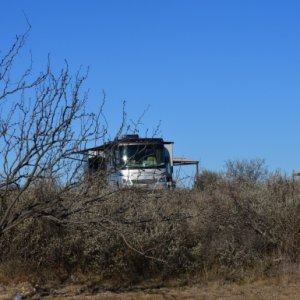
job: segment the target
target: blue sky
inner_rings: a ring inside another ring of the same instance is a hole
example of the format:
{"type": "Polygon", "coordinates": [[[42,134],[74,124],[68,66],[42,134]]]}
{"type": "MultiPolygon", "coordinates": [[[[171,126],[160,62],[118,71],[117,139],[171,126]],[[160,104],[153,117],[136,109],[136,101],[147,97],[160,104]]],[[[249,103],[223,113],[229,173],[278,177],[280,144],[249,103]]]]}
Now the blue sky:
{"type": "Polygon", "coordinates": [[[300,1],[233,1],[229,0],[185,1],[98,0],[76,1],[35,1],[31,0],[23,1],[1,1],[0,36],[0,48],[9,47],[16,33],[22,33],[26,26],[24,11],[33,26],[25,49],[32,52],[35,70],[39,70],[44,66],[49,52],[54,66],[59,68],[66,57],[74,72],[79,66],[91,67],[86,86],[89,91],[89,106],[96,106],[104,90],[107,96],[106,113],[112,136],[117,130],[122,116],[122,102],[126,99],[129,118],[135,119],[150,105],[144,118],[141,135],[149,128],[150,133],[161,120],[161,136],[175,142],[175,155],[199,159],[203,169],[220,170],[228,159],[265,158],[271,169],[280,169],[289,173],[300,168],[299,112],[300,88],[300,1]]]}

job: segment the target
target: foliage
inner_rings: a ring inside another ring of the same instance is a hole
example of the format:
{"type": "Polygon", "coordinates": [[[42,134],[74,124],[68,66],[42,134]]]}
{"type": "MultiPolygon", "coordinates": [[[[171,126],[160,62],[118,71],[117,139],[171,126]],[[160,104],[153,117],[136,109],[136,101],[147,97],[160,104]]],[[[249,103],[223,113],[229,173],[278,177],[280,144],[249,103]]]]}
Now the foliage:
{"type": "MultiPolygon", "coordinates": [[[[249,185],[247,181],[233,182],[222,173],[218,175],[217,183],[212,190],[210,181],[206,189],[202,182],[201,189],[187,190],[159,190],[155,191],[135,189],[109,190],[104,185],[99,189],[98,180],[91,182],[84,197],[78,197],[80,188],[69,191],[59,203],[40,218],[31,218],[20,224],[1,238],[1,263],[6,264],[10,261],[14,261],[14,266],[28,266],[30,272],[41,278],[49,277],[49,272],[56,278],[68,278],[76,273],[97,275],[103,278],[137,282],[144,279],[163,276],[165,278],[186,274],[200,274],[207,276],[221,276],[232,280],[244,278],[250,272],[267,275],[276,271],[280,264],[299,263],[300,253],[300,183],[277,173],[268,175],[263,183],[259,182],[249,185]]],[[[46,194],[33,190],[25,196],[31,201],[35,197],[56,197],[55,189],[44,186],[46,194]]]]}

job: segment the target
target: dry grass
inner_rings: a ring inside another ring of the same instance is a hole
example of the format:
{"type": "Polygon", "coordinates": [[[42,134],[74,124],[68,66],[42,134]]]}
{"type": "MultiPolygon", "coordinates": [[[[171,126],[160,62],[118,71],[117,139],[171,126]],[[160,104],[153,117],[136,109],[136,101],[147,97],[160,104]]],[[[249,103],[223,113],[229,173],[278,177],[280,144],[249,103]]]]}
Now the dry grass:
{"type": "Polygon", "coordinates": [[[67,300],[76,299],[104,299],[111,300],[122,299],[126,300],[133,299],[142,300],[177,299],[232,299],[236,300],[249,299],[276,299],[280,300],[295,299],[299,299],[300,290],[299,279],[299,274],[294,274],[271,278],[267,278],[249,282],[237,283],[232,282],[214,281],[195,283],[179,287],[177,282],[166,283],[164,287],[156,288],[155,285],[140,285],[124,290],[109,291],[102,287],[97,290],[92,291],[87,289],[85,285],[73,284],[65,286],[48,289],[50,295],[34,292],[35,289],[27,283],[21,283],[17,285],[0,289],[0,299],[11,299],[17,293],[22,293],[31,299],[38,299],[42,298],[47,299],[67,300]]]}

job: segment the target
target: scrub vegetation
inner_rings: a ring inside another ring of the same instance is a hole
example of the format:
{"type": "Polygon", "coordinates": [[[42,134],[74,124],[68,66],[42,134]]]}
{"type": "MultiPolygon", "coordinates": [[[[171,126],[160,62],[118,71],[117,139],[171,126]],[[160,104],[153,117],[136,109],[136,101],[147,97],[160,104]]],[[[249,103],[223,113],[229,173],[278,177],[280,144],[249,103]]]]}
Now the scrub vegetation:
{"type": "Polygon", "coordinates": [[[52,203],[44,213],[38,216],[31,216],[10,230],[1,235],[1,280],[17,280],[29,278],[43,284],[49,280],[66,281],[77,276],[89,278],[95,276],[98,280],[132,284],[155,278],[170,279],[196,276],[203,279],[219,279],[239,281],[251,278],[277,275],[288,268],[292,270],[299,264],[300,244],[300,183],[278,173],[268,173],[261,160],[228,162],[224,172],[217,173],[205,171],[199,176],[196,187],[191,190],[143,190],[137,189],[109,190],[95,178],[84,187],[78,187],[71,189],[62,196],[52,182],[43,182],[38,185],[34,185],[23,194],[24,200],[31,203],[42,202],[52,203]]]}
{"type": "MultiPolygon", "coordinates": [[[[157,190],[133,188],[109,189],[105,183],[103,171],[95,172],[89,176],[85,175],[80,151],[90,142],[105,139],[107,128],[103,114],[103,102],[99,103],[98,113],[87,112],[86,103],[87,95],[81,90],[87,74],[70,76],[68,64],[58,73],[53,72],[49,60],[44,71],[34,76],[31,61],[23,73],[16,72],[14,66],[27,38],[27,33],[19,36],[8,50],[0,53],[0,225],[0,284],[5,285],[15,282],[27,281],[37,286],[33,295],[38,298],[48,294],[47,290],[37,287],[50,283],[85,283],[92,291],[101,285],[127,287],[154,279],[157,284],[180,278],[182,284],[200,280],[218,279],[235,281],[279,275],[283,272],[294,272],[299,264],[300,244],[300,182],[278,172],[269,172],[263,160],[228,161],[221,172],[203,171],[199,176],[193,189],[161,189],[157,190]]],[[[123,118],[119,133],[130,129],[123,118]]]]}

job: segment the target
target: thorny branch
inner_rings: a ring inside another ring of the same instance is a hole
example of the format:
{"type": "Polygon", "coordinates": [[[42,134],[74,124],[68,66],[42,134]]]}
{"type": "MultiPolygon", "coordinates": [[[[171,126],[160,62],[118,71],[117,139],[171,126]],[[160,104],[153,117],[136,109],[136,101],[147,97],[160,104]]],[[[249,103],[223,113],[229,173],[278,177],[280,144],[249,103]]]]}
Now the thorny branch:
{"type": "Polygon", "coordinates": [[[90,112],[86,110],[87,93],[82,91],[83,85],[87,78],[87,70],[84,74],[80,70],[72,77],[66,60],[64,66],[57,74],[52,70],[49,57],[45,70],[35,76],[33,73],[32,62],[30,58],[30,66],[26,68],[17,80],[11,79],[15,71],[15,62],[28,37],[30,30],[30,25],[28,29],[23,35],[16,36],[15,41],[6,54],[0,58],[0,157],[2,168],[0,172],[0,234],[13,227],[32,214],[35,206],[24,204],[23,194],[38,183],[42,178],[52,178],[56,183],[63,182],[60,186],[61,189],[66,190],[80,180],[83,159],[76,159],[83,148],[91,141],[98,140],[106,134],[106,127],[100,128],[100,119],[103,115],[104,100],[100,105],[98,112],[90,112]]]}
{"type": "MultiPolygon", "coordinates": [[[[24,34],[16,36],[14,43],[5,54],[0,53],[0,162],[2,166],[0,170],[0,235],[10,231],[25,220],[31,217],[35,219],[46,218],[58,223],[73,226],[80,224],[98,226],[100,230],[110,231],[120,237],[128,248],[146,258],[162,262],[166,261],[149,254],[150,249],[144,250],[127,237],[128,233],[128,226],[135,227],[144,227],[146,223],[178,221],[182,220],[186,217],[175,214],[159,216],[159,210],[156,217],[137,218],[134,205],[127,199],[121,199],[118,190],[108,190],[102,176],[93,178],[93,185],[84,171],[82,152],[87,146],[105,139],[108,131],[108,123],[103,113],[106,96],[104,92],[102,100],[97,108],[93,108],[92,112],[87,109],[87,92],[83,92],[83,86],[87,78],[88,72],[79,71],[72,76],[67,60],[59,72],[55,72],[52,68],[49,56],[45,69],[35,76],[33,69],[33,64],[31,55],[29,65],[16,80],[16,61],[28,37],[31,28],[28,22],[28,29],[24,34]],[[110,209],[107,205],[114,205],[113,196],[117,199],[116,207],[112,206],[112,214],[106,214],[110,209]],[[122,214],[132,210],[133,214],[129,219],[122,214]]],[[[124,100],[121,124],[116,136],[118,137],[129,130],[137,131],[147,110],[146,109],[136,122],[132,121],[133,129],[127,123],[127,117],[124,100]]]]}

